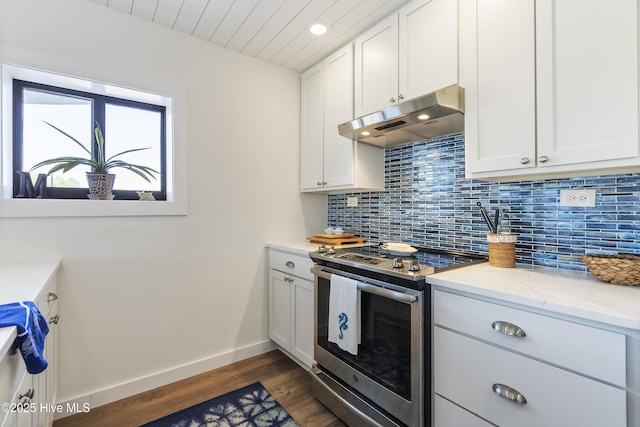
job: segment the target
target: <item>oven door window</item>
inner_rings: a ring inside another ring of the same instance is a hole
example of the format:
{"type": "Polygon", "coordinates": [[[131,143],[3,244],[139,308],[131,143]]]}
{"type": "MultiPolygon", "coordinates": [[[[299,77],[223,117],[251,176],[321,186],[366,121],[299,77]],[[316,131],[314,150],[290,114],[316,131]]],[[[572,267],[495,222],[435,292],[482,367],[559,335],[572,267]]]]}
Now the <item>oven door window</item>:
{"type": "Polygon", "coordinates": [[[361,343],[358,347],[358,355],[355,356],[341,349],[334,343],[328,341],[328,320],[330,284],[329,280],[320,278],[318,282],[318,308],[317,336],[318,344],[333,355],[375,381],[382,386],[411,401],[411,338],[412,334],[411,315],[411,306],[405,303],[397,302],[387,298],[361,291],[361,343]]]}

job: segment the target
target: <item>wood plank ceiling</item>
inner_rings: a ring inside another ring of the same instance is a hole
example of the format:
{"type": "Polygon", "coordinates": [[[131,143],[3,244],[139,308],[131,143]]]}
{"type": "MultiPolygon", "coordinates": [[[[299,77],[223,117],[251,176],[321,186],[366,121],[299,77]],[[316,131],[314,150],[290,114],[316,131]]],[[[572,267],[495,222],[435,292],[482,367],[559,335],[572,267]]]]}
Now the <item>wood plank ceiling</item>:
{"type": "Polygon", "coordinates": [[[347,43],[368,28],[408,2],[410,0],[89,0],[100,5],[156,23],[230,49],[297,72],[302,72],[347,43]],[[309,24],[320,20],[331,28],[324,36],[314,36],[308,30],[309,24]]]}

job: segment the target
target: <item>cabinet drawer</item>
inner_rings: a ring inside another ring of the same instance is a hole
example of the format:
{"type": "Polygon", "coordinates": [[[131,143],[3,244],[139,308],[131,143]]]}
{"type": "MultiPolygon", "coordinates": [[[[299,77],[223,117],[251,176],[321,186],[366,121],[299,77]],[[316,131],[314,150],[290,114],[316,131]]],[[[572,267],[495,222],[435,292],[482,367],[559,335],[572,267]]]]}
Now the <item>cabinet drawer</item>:
{"type": "MultiPolygon", "coordinates": [[[[26,367],[23,361],[20,351],[14,346],[12,346],[8,353],[1,356],[0,365],[0,403],[8,403],[12,401],[12,397],[14,394],[26,372],[26,367]]],[[[0,418],[4,417],[4,413],[0,413],[0,418]]]]}
{"type": "Polygon", "coordinates": [[[434,376],[435,392],[489,421],[498,425],[525,427],[579,426],[583,427],[626,426],[626,394],[624,390],[536,361],[459,334],[436,327],[434,335],[434,357],[435,369],[434,376]],[[493,392],[494,384],[502,384],[513,388],[524,396],[526,403],[518,404],[493,392]]]}
{"type": "Polygon", "coordinates": [[[477,416],[454,404],[438,395],[435,395],[434,402],[434,423],[435,427],[489,427],[492,425],[477,416]]]}
{"type": "Polygon", "coordinates": [[[626,382],[626,340],[625,335],[529,312],[441,291],[435,291],[434,323],[449,329],[455,330],[533,357],[624,387],[626,382]],[[496,330],[491,326],[496,322],[507,322],[520,328],[526,336],[522,337],[510,336],[496,330]]]}
{"type": "Polygon", "coordinates": [[[313,262],[308,256],[306,257],[273,250],[270,250],[269,257],[270,268],[286,273],[310,280],[313,280],[313,275],[310,270],[313,266],[313,262]]]}

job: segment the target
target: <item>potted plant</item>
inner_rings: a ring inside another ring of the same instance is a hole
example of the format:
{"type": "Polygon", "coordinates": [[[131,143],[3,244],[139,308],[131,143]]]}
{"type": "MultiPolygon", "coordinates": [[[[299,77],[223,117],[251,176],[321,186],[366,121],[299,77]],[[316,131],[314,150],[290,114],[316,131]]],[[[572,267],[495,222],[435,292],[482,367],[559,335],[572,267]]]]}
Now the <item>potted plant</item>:
{"type": "Polygon", "coordinates": [[[137,148],[123,151],[105,159],[104,138],[102,131],[97,123],[94,131],[97,144],[97,153],[95,155],[75,138],[59,128],[48,122],[43,121],[48,125],[64,135],[74,142],[89,154],[89,158],[70,156],[59,157],[42,161],[33,166],[31,170],[48,165],[56,165],[48,171],[47,175],[60,170],[66,172],[80,165],[85,165],[91,167],[91,172],[86,172],[89,189],[88,199],[99,200],[110,200],[114,198],[112,192],[115,175],[109,172],[111,169],[120,168],[126,169],[138,175],[150,183],[150,178],[156,179],[154,174],[160,174],[156,170],[146,166],[133,164],[117,159],[118,157],[128,153],[150,149],[148,148],[137,148]]]}

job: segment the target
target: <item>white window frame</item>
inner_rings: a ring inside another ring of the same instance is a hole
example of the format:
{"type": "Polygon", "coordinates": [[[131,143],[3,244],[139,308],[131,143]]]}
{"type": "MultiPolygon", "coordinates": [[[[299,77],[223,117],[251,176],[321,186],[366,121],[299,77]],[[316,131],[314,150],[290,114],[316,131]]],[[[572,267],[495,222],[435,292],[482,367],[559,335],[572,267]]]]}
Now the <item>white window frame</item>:
{"type": "Polygon", "coordinates": [[[186,141],[182,144],[175,144],[175,97],[153,93],[95,81],[10,64],[2,63],[1,107],[0,136],[1,153],[0,170],[0,217],[50,217],[73,216],[136,216],[159,215],[187,215],[187,196],[186,141]],[[137,101],[161,105],[166,108],[166,180],[167,201],[112,200],[108,201],[102,200],[13,198],[13,109],[13,79],[22,80],[137,101]]]}

